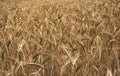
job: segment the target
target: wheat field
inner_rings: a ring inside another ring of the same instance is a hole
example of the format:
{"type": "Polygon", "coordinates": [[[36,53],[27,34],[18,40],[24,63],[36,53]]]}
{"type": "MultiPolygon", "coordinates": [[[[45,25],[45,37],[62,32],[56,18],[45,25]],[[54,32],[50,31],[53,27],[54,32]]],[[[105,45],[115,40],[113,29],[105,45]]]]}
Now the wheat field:
{"type": "Polygon", "coordinates": [[[120,76],[120,0],[0,0],[0,76],[120,76]]]}

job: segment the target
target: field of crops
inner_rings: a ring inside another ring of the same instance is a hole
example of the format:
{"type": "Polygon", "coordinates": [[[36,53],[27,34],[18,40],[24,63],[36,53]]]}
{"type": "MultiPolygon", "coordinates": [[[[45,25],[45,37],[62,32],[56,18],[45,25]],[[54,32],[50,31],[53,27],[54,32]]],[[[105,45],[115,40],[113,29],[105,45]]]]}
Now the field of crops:
{"type": "Polygon", "coordinates": [[[0,76],[120,76],[120,0],[0,0],[0,76]]]}

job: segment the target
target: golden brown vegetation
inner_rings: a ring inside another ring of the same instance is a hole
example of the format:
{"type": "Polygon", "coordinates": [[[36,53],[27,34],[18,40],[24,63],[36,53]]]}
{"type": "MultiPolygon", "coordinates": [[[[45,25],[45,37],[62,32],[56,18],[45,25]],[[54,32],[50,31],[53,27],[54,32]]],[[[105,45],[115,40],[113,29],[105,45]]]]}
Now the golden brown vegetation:
{"type": "Polygon", "coordinates": [[[51,0],[53,1],[47,0],[0,0],[0,76],[119,76],[120,74],[120,1],[118,0],[63,0],[65,1],[59,0],[51,0]]]}

